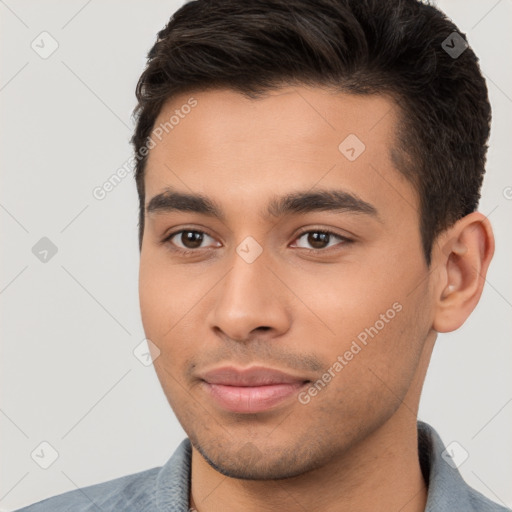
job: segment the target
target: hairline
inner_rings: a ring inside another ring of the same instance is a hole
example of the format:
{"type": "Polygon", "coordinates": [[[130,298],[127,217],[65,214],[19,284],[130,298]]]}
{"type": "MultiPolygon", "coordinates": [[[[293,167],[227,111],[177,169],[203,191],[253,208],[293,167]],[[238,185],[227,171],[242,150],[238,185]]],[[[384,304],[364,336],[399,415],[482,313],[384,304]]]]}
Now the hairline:
{"type": "MultiPolygon", "coordinates": [[[[393,124],[393,134],[389,150],[391,161],[397,172],[411,184],[415,192],[418,206],[417,212],[425,262],[430,268],[432,247],[437,234],[430,242],[429,253],[424,243],[423,222],[423,201],[419,171],[414,172],[413,166],[423,167],[424,162],[420,155],[413,148],[410,140],[415,134],[416,130],[414,124],[408,122],[407,117],[407,104],[406,98],[389,88],[376,91],[374,86],[365,90],[352,88],[343,84],[335,84],[327,81],[281,79],[271,84],[243,89],[232,84],[226,83],[192,84],[179,87],[161,100],[159,110],[154,116],[154,121],[149,133],[153,131],[158,118],[166,106],[181,96],[202,92],[218,91],[222,90],[236,92],[249,99],[254,100],[267,98],[275,91],[290,87],[310,87],[320,89],[333,94],[340,93],[357,96],[377,96],[388,98],[396,107],[396,118],[393,124]]],[[[145,223],[145,183],[147,163],[150,154],[149,150],[147,155],[136,164],[136,184],[140,182],[143,194],[139,196],[139,252],[142,248],[142,241],[145,223]]]]}

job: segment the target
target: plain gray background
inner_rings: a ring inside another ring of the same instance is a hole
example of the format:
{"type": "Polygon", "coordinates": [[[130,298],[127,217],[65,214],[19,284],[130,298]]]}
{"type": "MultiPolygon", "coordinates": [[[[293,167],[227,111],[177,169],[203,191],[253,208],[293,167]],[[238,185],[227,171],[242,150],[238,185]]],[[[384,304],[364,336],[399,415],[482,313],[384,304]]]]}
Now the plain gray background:
{"type": "MultiPolygon", "coordinates": [[[[49,496],[164,464],[185,435],[168,405],[151,366],[144,366],[132,352],[144,339],[138,304],[137,196],[132,175],[125,178],[103,201],[93,198],[92,190],[106,181],[131,155],[132,110],[135,105],[134,88],[157,33],[182,2],[168,1],[42,1],[0,0],[1,32],[0,120],[2,129],[0,209],[2,259],[0,285],[2,320],[0,427],[2,431],[0,493],[0,510],[9,511],[49,496]],[[51,462],[52,449],[40,444],[47,441],[59,455],[47,470],[39,466],[51,462]],[[54,255],[43,240],[46,236],[58,251],[54,255]],[[45,59],[53,44],[59,47],[45,59]],[[40,260],[46,247],[46,263],[40,260]]],[[[512,47],[512,0],[445,0],[436,2],[466,34],[486,74],[493,110],[492,139],[480,210],[491,218],[498,245],[480,305],[459,331],[439,337],[423,393],[420,417],[437,428],[446,444],[451,443],[457,457],[469,456],[458,468],[471,485],[494,500],[512,507],[512,456],[512,377],[510,373],[512,321],[511,231],[512,177],[510,168],[512,121],[512,77],[510,59],[512,47]]]]}

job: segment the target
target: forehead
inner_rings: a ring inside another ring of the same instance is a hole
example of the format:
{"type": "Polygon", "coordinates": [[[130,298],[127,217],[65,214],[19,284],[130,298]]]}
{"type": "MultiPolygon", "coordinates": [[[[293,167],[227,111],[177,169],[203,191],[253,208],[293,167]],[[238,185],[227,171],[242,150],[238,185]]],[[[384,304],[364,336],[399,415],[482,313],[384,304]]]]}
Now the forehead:
{"type": "Polygon", "coordinates": [[[351,133],[371,144],[382,142],[391,143],[398,116],[398,107],[389,95],[358,95],[335,92],[327,89],[306,87],[284,87],[252,100],[237,92],[227,89],[216,89],[181,94],[170,99],[163,106],[154,124],[154,131],[161,130],[163,144],[157,144],[163,151],[168,144],[179,146],[180,139],[195,136],[198,146],[218,146],[227,142],[250,141],[253,146],[260,144],[282,146],[287,143],[297,146],[301,143],[317,145],[330,145],[344,135],[351,133]]]}
{"type": "Polygon", "coordinates": [[[391,157],[399,115],[398,108],[391,97],[380,95],[352,95],[319,88],[299,87],[284,87],[256,99],[250,99],[232,90],[220,89],[187,93],[174,97],[165,104],[155,122],[152,135],[153,146],[149,153],[146,169],[146,202],[169,185],[181,190],[221,198],[230,198],[242,207],[257,203],[262,194],[288,193],[294,189],[340,186],[370,202],[379,202],[379,195],[388,195],[414,202],[415,192],[395,167],[391,157]]]}

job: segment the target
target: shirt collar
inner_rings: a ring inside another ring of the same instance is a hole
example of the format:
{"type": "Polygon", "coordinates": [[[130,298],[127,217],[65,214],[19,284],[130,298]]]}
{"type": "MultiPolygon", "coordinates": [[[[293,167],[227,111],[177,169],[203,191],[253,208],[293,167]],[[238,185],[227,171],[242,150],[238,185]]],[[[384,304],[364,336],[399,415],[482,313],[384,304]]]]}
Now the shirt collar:
{"type": "MultiPolygon", "coordinates": [[[[418,446],[420,463],[424,478],[428,483],[428,497],[425,512],[444,512],[463,511],[467,512],[484,510],[497,511],[505,509],[493,503],[466,484],[436,431],[428,424],[418,421],[418,446]]],[[[191,463],[191,444],[188,438],[183,440],[166,464],[162,467],[157,477],[155,493],[158,510],[162,512],[189,512],[190,475],[191,463]]]]}
{"type": "MultiPolygon", "coordinates": [[[[447,449],[437,432],[428,424],[418,421],[418,446],[420,462],[424,478],[428,483],[428,494],[425,512],[444,512],[463,511],[467,512],[478,511],[501,511],[506,509],[494,503],[472,488],[465,482],[457,468],[457,461],[452,457],[454,449],[447,449]]],[[[459,449],[464,449],[460,445],[459,449]]]]}
{"type": "Polygon", "coordinates": [[[187,438],[182,441],[166,464],[162,467],[157,477],[155,493],[156,499],[157,509],[162,512],[189,512],[189,506],[190,481],[191,459],[191,441],[187,438]]]}

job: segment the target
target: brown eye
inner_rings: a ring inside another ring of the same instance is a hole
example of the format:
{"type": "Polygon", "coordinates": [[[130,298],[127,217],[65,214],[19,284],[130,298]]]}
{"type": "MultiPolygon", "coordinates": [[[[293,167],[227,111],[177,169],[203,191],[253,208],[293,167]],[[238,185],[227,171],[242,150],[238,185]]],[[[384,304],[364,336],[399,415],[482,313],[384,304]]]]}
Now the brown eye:
{"type": "Polygon", "coordinates": [[[187,252],[188,251],[193,251],[197,249],[207,248],[209,246],[201,245],[208,239],[214,240],[213,238],[202,231],[187,229],[172,233],[163,240],[163,243],[170,244],[177,251],[187,252]]]}
{"type": "Polygon", "coordinates": [[[297,246],[306,250],[321,251],[329,248],[335,245],[343,245],[352,241],[352,240],[332,232],[323,230],[310,230],[304,232],[298,236],[297,240],[303,239],[309,247],[301,246],[299,243],[297,246]],[[333,239],[336,243],[332,244],[333,239]]]}
{"type": "Polygon", "coordinates": [[[307,242],[310,243],[313,248],[317,249],[321,249],[328,245],[329,240],[331,235],[323,232],[311,232],[307,234],[307,242]]]}
{"type": "Polygon", "coordinates": [[[194,249],[200,247],[203,240],[203,233],[195,231],[182,231],[181,233],[180,240],[184,247],[188,249],[194,249]]]}

